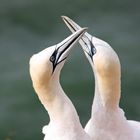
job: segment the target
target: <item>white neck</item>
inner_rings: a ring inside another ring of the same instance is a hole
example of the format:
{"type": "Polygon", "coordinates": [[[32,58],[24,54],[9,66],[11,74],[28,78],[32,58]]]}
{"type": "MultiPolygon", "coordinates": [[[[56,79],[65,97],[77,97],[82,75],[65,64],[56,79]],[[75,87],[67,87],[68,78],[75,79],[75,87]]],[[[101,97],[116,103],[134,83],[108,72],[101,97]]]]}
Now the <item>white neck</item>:
{"type": "Polygon", "coordinates": [[[72,128],[73,127],[77,127],[82,129],[82,127],[80,123],[78,115],[72,103],[69,99],[65,94],[59,82],[59,75],[53,75],[48,85],[42,87],[44,88],[39,88],[39,90],[36,90],[36,91],[41,102],[45,108],[47,110],[50,117],[50,122],[60,124],[59,126],[64,125],[72,128]]]}
{"type": "Polygon", "coordinates": [[[120,97],[120,75],[116,75],[112,76],[111,75],[107,77],[103,77],[99,75],[99,74],[95,72],[95,101],[94,101],[95,103],[98,97],[98,100],[101,100],[97,102],[101,103],[100,104],[107,109],[114,109],[118,108],[120,97]]]}
{"type": "Polygon", "coordinates": [[[94,70],[95,76],[95,92],[92,109],[92,116],[95,116],[97,112],[101,112],[99,110],[110,112],[110,111],[112,112],[117,111],[119,107],[117,106],[119,106],[120,94],[120,74],[117,75],[112,77],[113,76],[104,77],[100,76],[96,71],[97,70],[94,70]]]}
{"type": "MultiPolygon", "coordinates": [[[[119,108],[120,92],[120,74],[118,77],[114,77],[107,79],[101,78],[95,71],[95,95],[92,107],[91,122],[92,120],[91,129],[92,130],[98,131],[100,130],[104,132],[105,132],[105,136],[108,132],[109,136],[110,134],[117,137],[119,134],[124,135],[125,132],[127,137],[128,136],[131,135],[131,129],[128,123],[127,122],[126,118],[122,109],[119,108]],[[110,89],[108,90],[105,89],[110,89]]],[[[91,136],[93,132],[91,130],[91,136]]]]}

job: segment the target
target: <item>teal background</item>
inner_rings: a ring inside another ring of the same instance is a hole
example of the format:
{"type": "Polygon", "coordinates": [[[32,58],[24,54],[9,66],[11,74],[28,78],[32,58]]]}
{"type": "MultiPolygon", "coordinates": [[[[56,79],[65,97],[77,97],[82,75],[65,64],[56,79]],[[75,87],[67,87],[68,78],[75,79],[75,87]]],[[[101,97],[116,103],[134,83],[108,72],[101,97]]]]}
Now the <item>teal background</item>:
{"type": "MultiPolygon", "coordinates": [[[[43,140],[43,135],[41,132],[42,127],[48,123],[49,121],[48,115],[38,99],[33,89],[29,73],[29,58],[35,53],[49,46],[56,44],[71,34],[59,16],[66,15],[70,17],[82,26],[85,27],[89,27],[88,32],[108,42],[112,46],[119,56],[122,67],[122,94],[120,106],[124,109],[127,118],[140,121],[140,7],[139,9],[140,3],[138,0],[124,0],[118,1],[108,0],[104,1],[100,0],[33,0],[0,0],[0,140],[43,140]]],[[[89,119],[94,90],[94,79],[91,68],[82,51],[78,43],[73,50],[61,73],[61,83],[65,91],[76,107],[83,125],[84,126],[89,119]]]]}

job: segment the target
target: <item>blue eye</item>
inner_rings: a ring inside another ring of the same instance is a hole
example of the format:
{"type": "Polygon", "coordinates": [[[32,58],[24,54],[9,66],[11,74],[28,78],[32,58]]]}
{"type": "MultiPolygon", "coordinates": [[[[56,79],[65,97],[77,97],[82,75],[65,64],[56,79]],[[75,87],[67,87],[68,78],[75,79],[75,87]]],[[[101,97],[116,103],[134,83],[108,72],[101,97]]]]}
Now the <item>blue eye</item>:
{"type": "Polygon", "coordinates": [[[50,59],[51,62],[54,63],[56,59],[57,51],[59,50],[55,50],[51,56],[50,59]]]}
{"type": "Polygon", "coordinates": [[[50,61],[53,62],[55,61],[55,58],[53,54],[50,58],[50,61]]]}

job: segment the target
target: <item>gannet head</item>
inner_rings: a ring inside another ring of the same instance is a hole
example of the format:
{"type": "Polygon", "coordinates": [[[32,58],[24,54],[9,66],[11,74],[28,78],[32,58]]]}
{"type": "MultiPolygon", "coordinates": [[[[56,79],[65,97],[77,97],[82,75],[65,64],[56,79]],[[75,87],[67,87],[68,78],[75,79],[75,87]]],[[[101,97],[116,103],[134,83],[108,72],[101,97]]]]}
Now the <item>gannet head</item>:
{"type": "MultiPolygon", "coordinates": [[[[93,36],[91,36],[89,40],[87,40],[83,39],[83,42],[85,42],[82,46],[83,49],[85,54],[89,61],[93,69],[97,72],[98,72],[101,77],[112,77],[112,75],[115,79],[115,75],[118,76],[120,75],[120,62],[118,56],[111,46],[106,42],[93,36]],[[90,45],[87,45],[88,44],[90,45]]],[[[85,34],[84,37],[86,36],[85,34]]]]}
{"type": "MultiPolygon", "coordinates": [[[[113,108],[116,108],[116,104],[117,106],[119,104],[120,94],[120,78],[121,74],[119,58],[118,57],[114,50],[113,50],[109,44],[104,41],[93,36],[86,32],[79,41],[83,49],[85,54],[91,65],[95,76],[95,93],[100,93],[100,97],[102,105],[105,106],[113,108]]],[[[80,29],[81,29],[81,27],[71,19],[65,16],[62,16],[62,18],[68,27],[72,32],[74,32],[80,29]]]]}
{"type": "Polygon", "coordinates": [[[84,28],[77,31],[65,39],[61,42],[53,46],[49,47],[38,53],[33,55],[30,59],[30,73],[33,83],[34,87],[46,86],[50,80],[51,79],[55,77],[58,77],[62,67],[63,67],[65,61],[71,49],[78,40],[79,40],[86,30],[86,28],[84,28]]]}
{"type": "MultiPolygon", "coordinates": [[[[101,73],[104,74],[110,75],[112,73],[110,72],[120,71],[120,64],[119,59],[117,55],[113,49],[112,49],[108,43],[100,39],[93,36],[86,32],[79,41],[79,42],[81,45],[87,58],[89,61],[92,67],[92,68],[96,69],[96,71],[101,73]]],[[[74,32],[80,29],[81,29],[81,27],[71,19],[69,17],[63,16],[62,17],[63,20],[71,31],[74,32]]],[[[114,76],[114,73],[113,74],[114,76]]]]}
{"type": "Polygon", "coordinates": [[[95,84],[96,88],[95,89],[95,94],[97,91],[100,95],[99,100],[101,101],[100,103],[104,106],[102,107],[106,107],[106,109],[117,109],[117,108],[119,104],[120,96],[120,92],[121,88],[120,85],[121,71],[120,62],[118,57],[116,53],[111,47],[109,44],[97,38],[93,37],[92,36],[91,43],[92,44],[85,52],[85,46],[82,46],[83,49],[91,65],[94,72],[95,80],[95,84]],[[91,57],[92,51],[93,47],[94,47],[95,52],[91,57]],[[87,52],[88,50],[88,54],[87,52]]]}

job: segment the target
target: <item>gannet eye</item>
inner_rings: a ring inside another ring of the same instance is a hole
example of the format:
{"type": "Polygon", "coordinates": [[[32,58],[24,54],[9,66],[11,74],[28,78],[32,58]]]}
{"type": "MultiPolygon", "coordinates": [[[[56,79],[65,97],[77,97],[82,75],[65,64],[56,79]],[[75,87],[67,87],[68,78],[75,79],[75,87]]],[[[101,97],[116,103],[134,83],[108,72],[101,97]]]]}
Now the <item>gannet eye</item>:
{"type": "Polygon", "coordinates": [[[96,49],[93,45],[91,48],[92,55],[94,55],[96,53],[96,49]]]}
{"type": "Polygon", "coordinates": [[[52,54],[50,58],[50,61],[53,63],[55,63],[57,52],[59,50],[55,50],[52,54]]]}
{"type": "Polygon", "coordinates": [[[56,49],[52,54],[50,57],[50,59],[49,59],[53,66],[53,71],[51,72],[53,72],[57,64],[57,60],[56,56],[57,58],[58,49],[56,49]]]}
{"type": "Polygon", "coordinates": [[[50,61],[53,62],[55,61],[55,58],[53,54],[50,58],[50,61]]]}

